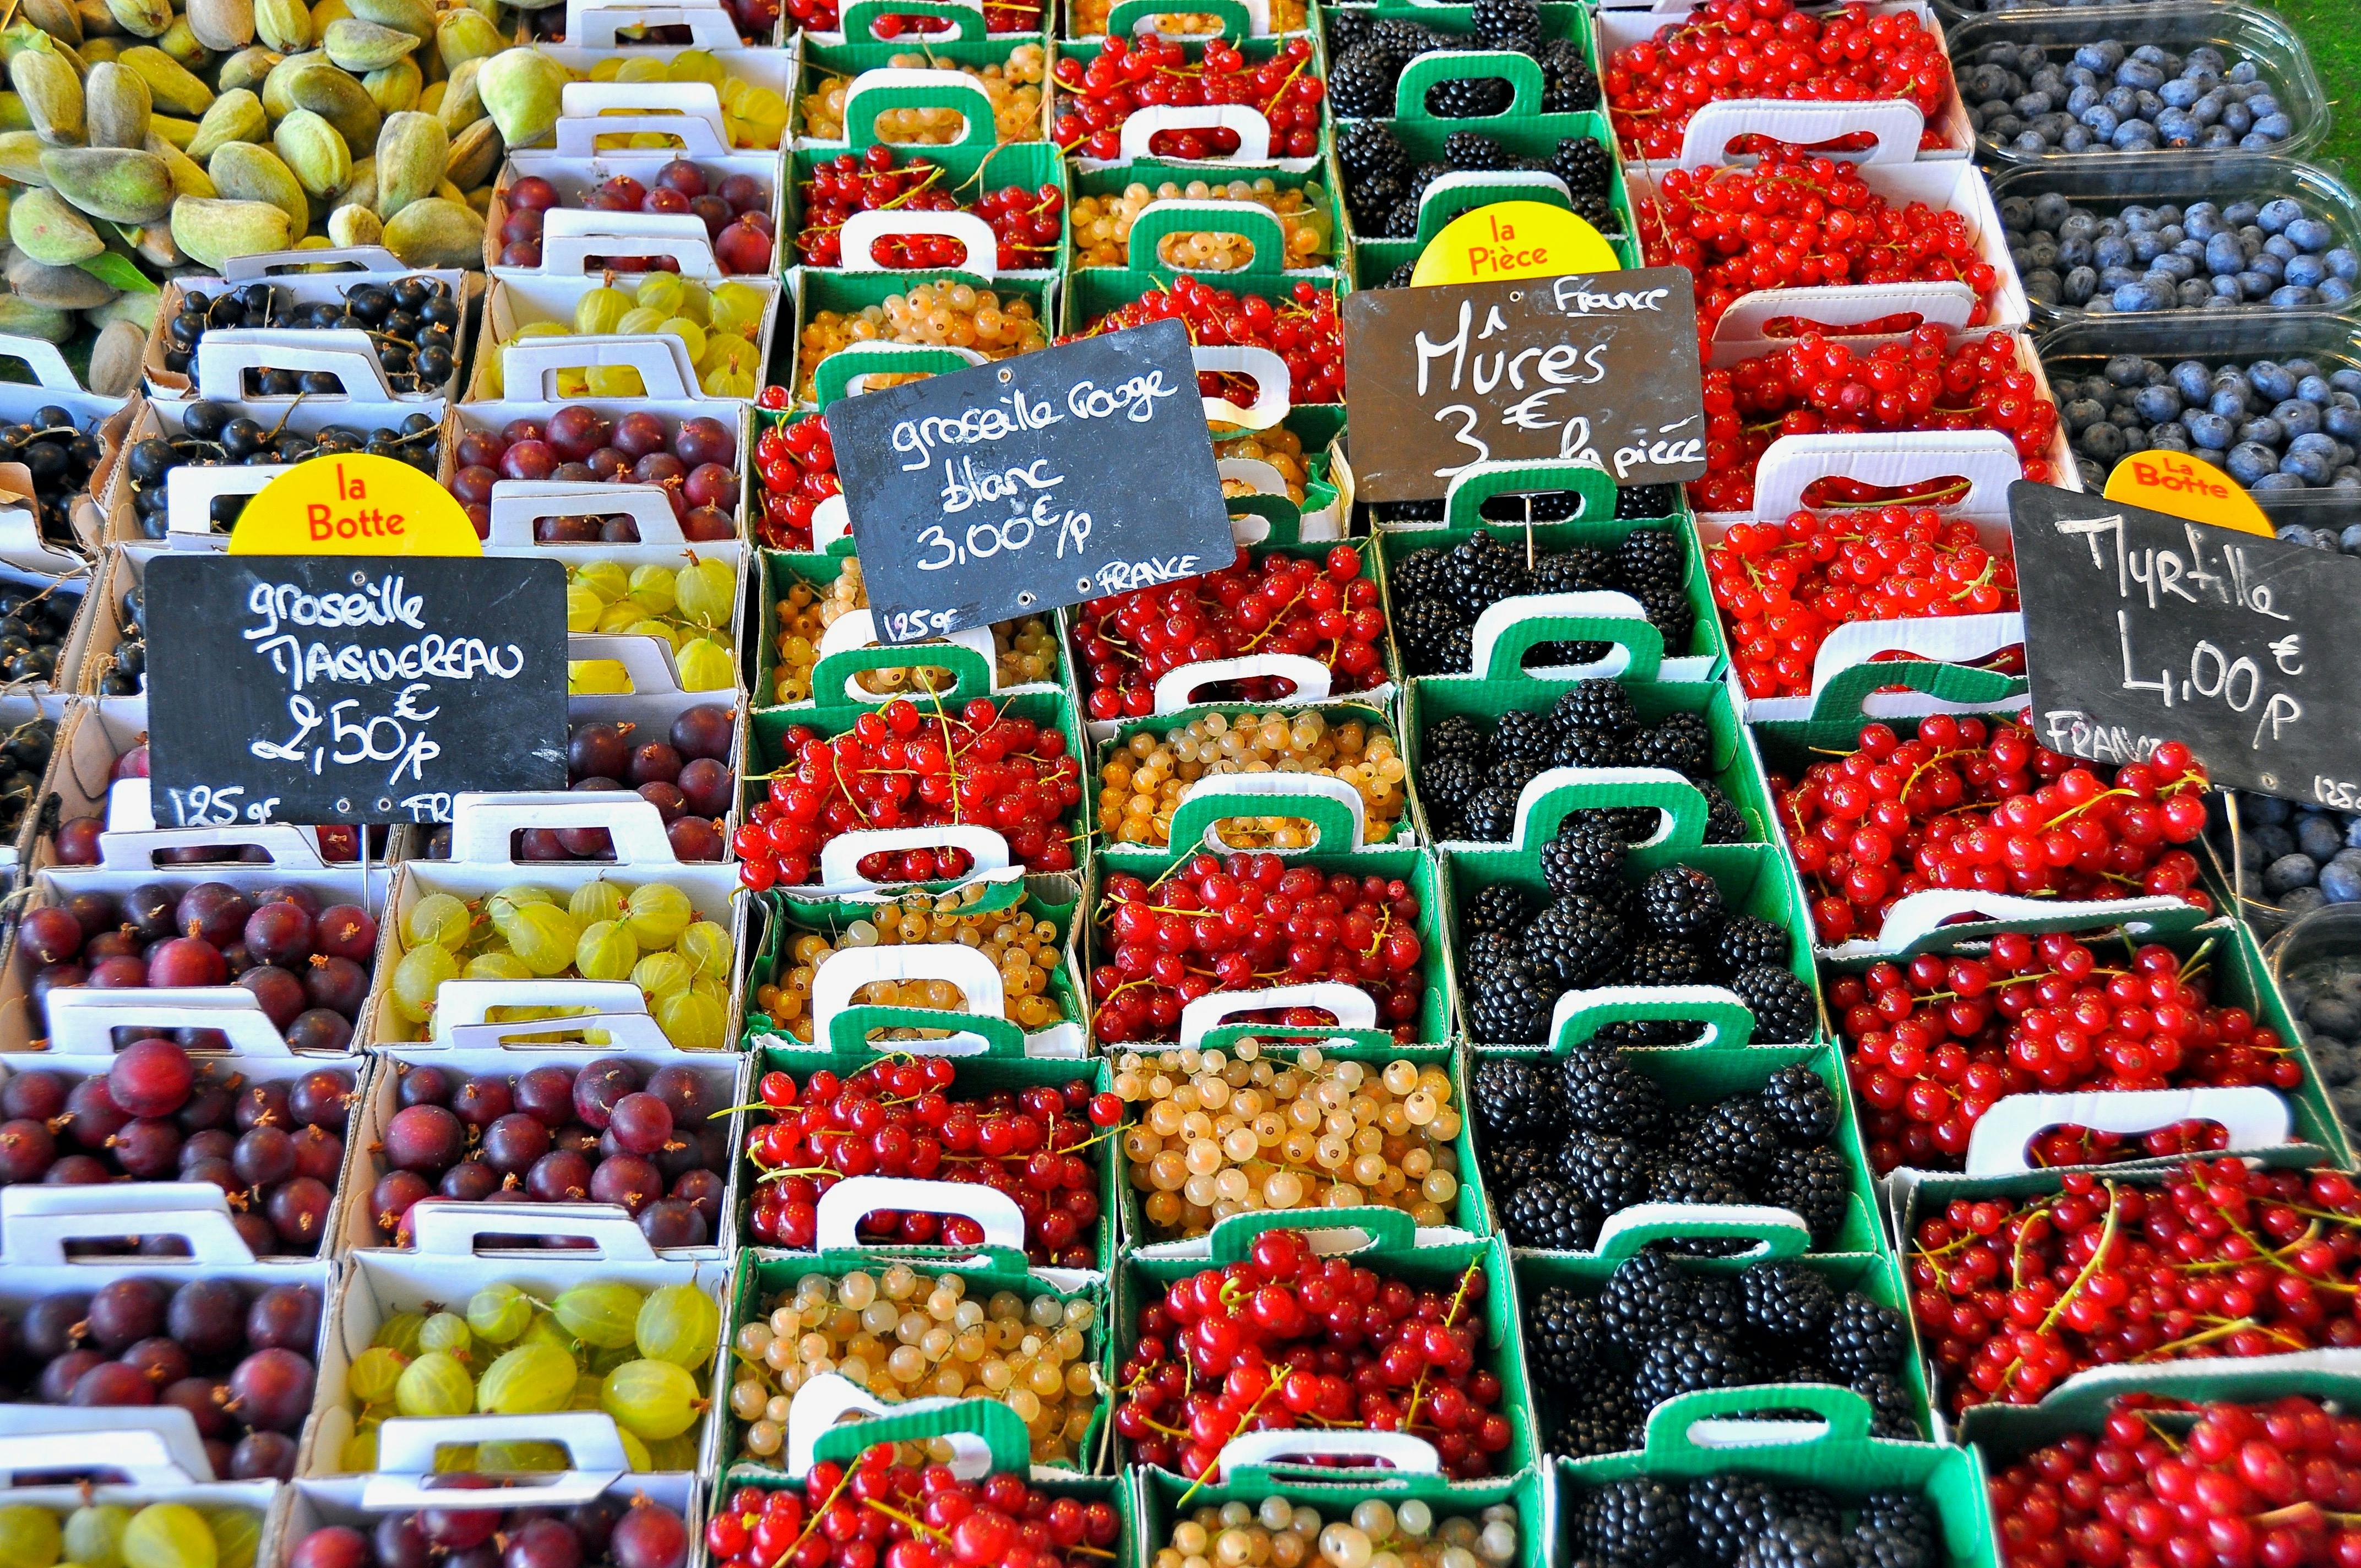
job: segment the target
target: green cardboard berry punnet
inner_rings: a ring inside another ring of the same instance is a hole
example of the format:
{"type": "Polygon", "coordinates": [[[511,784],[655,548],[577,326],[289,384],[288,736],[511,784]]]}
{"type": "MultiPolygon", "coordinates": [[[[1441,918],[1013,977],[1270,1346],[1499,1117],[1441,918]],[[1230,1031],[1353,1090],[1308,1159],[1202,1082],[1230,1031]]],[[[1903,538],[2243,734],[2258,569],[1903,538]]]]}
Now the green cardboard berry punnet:
{"type": "Polygon", "coordinates": [[[950,36],[933,33],[922,35],[929,46],[938,41],[979,42],[986,38],[986,19],[979,7],[951,0],[850,0],[840,13],[840,30],[848,42],[884,42],[874,36],[874,25],[887,16],[926,16],[952,24],[950,36]]]}
{"type": "Polygon", "coordinates": [[[1159,245],[1170,235],[1207,232],[1227,234],[1245,239],[1251,247],[1251,257],[1242,267],[1216,275],[1224,280],[1245,277],[1266,278],[1286,272],[1287,249],[1283,229],[1275,213],[1248,200],[1184,198],[1154,200],[1136,217],[1128,237],[1128,269],[1134,272],[1178,274],[1180,269],[1167,267],[1159,258],[1159,245]]]}
{"type": "Polygon", "coordinates": [[[1257,35],[1247,7],[1237,0],[1188,0],[1186,6],[1176,6],[1171,0],[1121,0],[1110,9],[1106,27],[1106,37],[1128,37],[1137,30],[1141,23],[1165,15],[1211,16],[1219,21],[1221,38],[1235,43],[1257,35]]]}
{"type": "Polygon", "coordinates": [[[1358,1505],[1378,1500],[1394,1507],[1415,1500],[1430,1505],[1436,1527],[1450,1518],[1471,1516],[1486,1508],[1503,1505],[1515,1511],[1519,1547],[1513,1568],[1550,1568],[1552,1543],[1548,1528],[1550,1474],[1539,1465],[1510,1475],[1484,1481],[1451,1482],[1436,1475],[1404,1471],[1356,1472],[1345,1481],[1339,1471],[1294,1468],[1282,1475],[1267,1464],[1224,1464],[1215,1475],[1199,1483],[1161,1470],[1143,1470],[1137,1478],[1143,1560],[1152,1562],[1182,1519],[1236,1502],[1253,1508],[1275,1495],[1291,1504],[1317,1509],[1324,1524],[1346,1521],[1358,1505]]]}

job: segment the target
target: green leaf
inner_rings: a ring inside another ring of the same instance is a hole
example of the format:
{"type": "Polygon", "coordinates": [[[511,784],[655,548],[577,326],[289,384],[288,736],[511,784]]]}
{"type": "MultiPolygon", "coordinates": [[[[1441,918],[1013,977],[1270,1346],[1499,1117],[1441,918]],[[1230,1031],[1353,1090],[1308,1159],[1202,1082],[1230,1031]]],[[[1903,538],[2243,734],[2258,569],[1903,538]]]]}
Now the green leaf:
{"type": "Polygon", "coordinates": [[[76,263],[82,270],[121,291],[151,293],[159,292],[159,286],[152,280],[128,258],[110,252],[76,263]]]}

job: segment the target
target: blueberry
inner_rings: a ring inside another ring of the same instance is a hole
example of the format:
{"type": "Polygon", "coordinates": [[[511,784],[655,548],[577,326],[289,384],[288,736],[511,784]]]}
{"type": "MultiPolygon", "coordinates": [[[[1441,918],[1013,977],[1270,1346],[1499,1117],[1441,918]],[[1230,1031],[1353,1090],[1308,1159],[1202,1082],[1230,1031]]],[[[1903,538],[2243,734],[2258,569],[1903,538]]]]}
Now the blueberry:
{"type": "Polygon", "coordinates": [[[2217,381],[2207,402],[2209,411],[2231,420],[2243,419],[2253,408],[2251,394],[2242,383],[2224,384],[2217,381]]]}
{"type": "Polygon", "coordinates": [[[2154,128],[2143,119],[2126,119],[2108,140],[2118,150],[2126,151],[2153,148],[2156,140],[2154,128]]]}
{"type": "Polygon", "coordinates": [[[2144,422],[2154,424],[2177,420],[2185,401],[2179,391],[2170,386],[2151,386],[2141,388],[2133,397],[2133,407],[2144,422]]]}
{"type": "Polygon", "coordinates": [[[2251,443],[2276,449],[2283,445],[2286,438],[2283,431],[2277,422],[2267,417],[2246,421],[2238,427],[2235,436],[2240,444],[2251,443]]]}
{"type": "Polygon", "coordinates": [[[2050,143],[2038,131],[2026,130],[2015,135],[2009,144],[2013,149],[2021,155],[2031,157],[2040,156],[2046,152],[2050,143]]]}
{"type": "Polygon", "coordinates": [[[2163,308],[2163,302],[2152,298],[2150,284],[2143,280],[2124,283],[2114,290],[2111,297],[2112,308],[2118,312],[2129,313],[2163,308]]]}
{"type": "Polygon", "coordinates": [[[2274,290],[2268,296],[2268,303],[2276,308],[2288,309],[2301,308],[2320,302],[2320,296],[2314,288],[2288,285],[2274,290]]]}
{"type": "Polygon", "coordinates": [[[2288,449],[2292,452],[2314,452],[2328,459],[2333,468],[2339,459],[2339,444],[2333,436],[2318,432],[2307,432],[2297,435],[2290,440],[2288,449]]]}
{"type": "Polygon", "coordinates": [[[2137,93],[2128,86],[2118,86],[2108,90],[2102,102],[2120,119],[2132,116],[2137,114],[2139,106],[2137,93]]]}
{"type": "Polygon", "coordinates": [[[2238,274],[2236,280],[2244,297],[2250,300],[2258,300],[2267,296],[2277,285],[2274,279],[2260,270],[2250,269],[2238,274]]]}
{"type": "Polygon", "coordinates": [[[2098,277],[2093,269],[2088,266],[2081,266],[2073,269],[2068,273],[2061,285],[2060,291],[2065,302],[2070,305],[2080,305],[2089,302],[2098,287],[2098,277]]]}
{"type": "Polygon", "coordinates": [[[2075,446],[2085,455],[2099,463],[2109,466],[2121,459],[2131,448],[2121,428],[2114,423],[2102,422],[2090,426],[2076,438],[2075,446]]]}
{"type": "Polygon", "coordinates": [[[2251,130],[2255,115],[2243,104],[2233,102],[2223,107],[2218,127],[2235,136],[2241,136],[2251,130]]]}
{"type": "Polygon", "coordinates": [[[2361,523],[2348,524],[2339,535],[2340,552],[2349,555],[2361,554],[2361,523]]]}
{"type": "Polygon", "coordinates": [[[2361,255],[2349,247],[2340,247],[2325,252],[2323,259],[2333,276],[2349,282],[2361,278],[2361,255]]]}
{"type": "Polygon", "coordinates": [[[2330,408],[2323,415],[2323,427],[2327,433],[2346,441],[2361,441],[2361,409],[2342,406],[2330,408]]]}
{"type": "Polygon", "coordinates": [[[2279,465],[2277,455],[2268,447],[2257,442],[2246,441],[2239,444],[2229,452],[2224,466],[2230,476],[2243,485],[2252,487],[2265,477],[2275,472],[2279,465]]]}
{"type": "Polygon", "coordinates": [[[2329,382],[2314,369],[2305,372],[2297,387],[2296,397],[2318,409],[2324,409],[2332,404],[2334,395],[2329,382]]]}
{"type": "MultiPolygon", "coordinates": [[[[2343,828],[2336,818],[2325,813],[2311,812],[2303,815],[2296,826],[2296,840],[2299,851],[2319,861],[2325,861],[2335,856],[2345,848],[2343,828]]],[[[2361,864],[2361,853],[2356,853],[2356,862],[2361,864]]]]}
{"type": "Polygon", "coordinates": [[[2291,437],[2317,433],[2320,428],[2320,410],[2315,404],[2290,396],[2273,407],[2270,417],[2291,437]]]}
{"type": "MultiPolygon", "coordinates": [[[[2356,1009],[2353,1003],[2334,995],[2323,995],[2313,998],[2304,1010],[2304,1023],[2311,1027],[2336,1036],[2347,1036],[2361,1029],[2361,1009],[2356,1009]]],[[[2338,898],[2323,889],[2323,896],[2332,902],[2351,902],[2351,897],[2338,898]]],[[[2361,870],[2356,870],[2356,878],[2361,878],[2361,870]]]]}
{"type": "Polygon", "coordinates": [[[2153,90],[2166,80],[2166,74],[2158,65],[2143,60],[2135,60],[2126,61],[2116,69],[2114,74],[2116,83],[2136,89],[2153,90]]]}
{"type": "Polygon", "coordinates": [[[2331,306],[2342,305],[2355,295],[2356,284],[2340,276],[2331,275],[2316,286],[2316,292],[2323,303],[2331,306]]]}
{"type": "Polygon", "coordinates": [[[2108,410],[2105,404],[2096,400],[2083,398],[2070,400],[2060,410],[2060,419],[2070,433],[2077,433],[2107,422],[2108,410]]]}
{"type": "Polygon", "coordinates": [[[2294,398],[2298,378],[2283,366],[2271,360],[2257,360],[2246,368],[2245,378],[2248,384],[2266,400],[2275,402],[2294,398]]]}
{"type": "Polygon", "coordinates": [[[2273,478],[2293,478],[2302,487],[2325,488],[2333,477],[2334,466],[2326,455],[2318,451],[2290,451],[2280,462],[2279,471],[2273,478]]]}
{"type": "Polygon", "coordinates": [[[2218,413],[2191,411],[2184,414],[2182,422],[2195,444],[2212,453],[2227,452],[2233,444],[2235,429],[2230,421],[2218,413]]]}
{"type": "Polygon", "coordinates": [[[2312,859],[2299,853],[2289,853],[2273,860],[2264,869],[2261,881],[2267,895],[2277,897],[2297,888],[2312,886],[2316,880],[2318,869],[2312,859]]]}
{"type": "Polygon", "coordinates": [[[2208,368],[2200,361],[2185,360],[2174,366],[2169,373],[2172,387],[2186,404],[2202,404],[2210,394],[2208,368]]]}

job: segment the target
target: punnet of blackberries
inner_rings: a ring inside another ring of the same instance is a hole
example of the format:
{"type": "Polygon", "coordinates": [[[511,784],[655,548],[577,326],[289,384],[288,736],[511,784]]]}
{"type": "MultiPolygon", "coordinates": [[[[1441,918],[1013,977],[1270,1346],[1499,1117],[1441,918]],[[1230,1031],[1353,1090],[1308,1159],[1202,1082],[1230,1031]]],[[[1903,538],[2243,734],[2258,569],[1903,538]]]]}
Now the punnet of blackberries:
{"type": "MultiPolygon", "coordinates": [[[[1679,657],[1689,651],[1697,617],[1686,589],[1687,565],[1682,535],[1670,530],[1639,530],[1612,548],[1584,546],[1540,550],[1488,532],[1479,532],[1454,544],[1408,550],[1392,558],[1388,579],[1396,634],[1411,675],[1471,673],[1476,623],[1484,610],[1500,600],[1532,596],[1598,591],[1622,592],[1636,600],[1646,620],[1661,632],[1666,654],[1679,657]]],[[[1588,665],[1607,657],[1610,645],[1602,641],[1545,643],[1527,655],[1528,666],[1588,665]]]]}
{"type": "MultiPolygon", "coordinates": [[[[1422,201],[1434,181],[1446,174],[1466,172],[1534,171],[1554,174],[1565,186],[1572,211],[1604,235],[1621,235],[1624,226],[1612,201],[1613,155],[1604,143],[1584,137],[1561,137],[1547,157],[1528,157],[1513,151],[1496,137],[1474,131],[1453,131],[1444,138],[1439,158],[1414,159],[1392,129],[1371,119],[1340,126],[1335,145],[1344,177],[1343,192],[1355,231],[1362,239],[1411,239],[1419,234],[1422,201]]],[[[1506,86],[1497,82],[1480,81],[1444,84],[1455,91],[1506,86]]],[[[1466,199],[1470,207],[1494,198],[1472,192],[1466,199]]],[[[1394,89],[1389,84],[1383,92],[1389,115],[1394,89]]],[[[1386,22],[1378,27],[1416,27],[1409,22],[1386,22]]],[[[1331,75],[1332,100],[1340,77],[1331,75]]]]}
{"type": "MultiPolygon", "coordinates": [[[[441,424],[423,411],[389,422],[338,422],[309,434],[289,428],[291,410],[275,420],[258,419],[227,403],[200,401],[185,406],[180,433],[148,436],[131,444],[125,460],[136,522],[143,538],[163,540],[168,532],[168,474],[178,466],[247,466],[291,464],[320,456],[361,454],[391,457],[433,475],[440,460],[441,424]]],[[[251,497],[224,494],[213,499],[209,520],[212,532],[225,535],[235,524],[251,497]]]]}
{"type": "Polygon", "coordinates": [[[73,499],[84,490],[104,451],[93,419],[86,430],[69,411],[54,405],[37,409],[27,420],[0,424],[0,463],[23,463],[31,476],[39,536],[45,544],[71,551],[80,549],[70,511],[73,499]]]}
{"type": "MultiPolygon", "coordinates": [[[[1419,56],[1472,51],[1510,52],[1527,56],[1542,67],[1544,113],[1576,113],[1598,107],[1599,84],[1577,39],[1543,38],[1542,9],[1532,0],[1486,0],[1472,9],[1473,31],[1468,34],[1447,33],[1397,16],[1369,21],[1366,15],[1345,9],[1330,14],[1331,66],[1327,91],[1335,115],[1348,118],[1390,118],[1396,114],[1397,86],[1405,68],[1419,56]]],[[[1424,104],[1433,116],[1448,119],[1499,115],[1512,107],[1512,89],[1505,77],[1477,77],[1438,82],[1427,89],[1424,104]]]]}
{"type": "Polygon", "coordinates": [[[1873,1436],[1925,1441],[1909,1380],[1909,1341],[1900,1312],[1805,1262],[1786,1258],[1758,1263],[1735,1273],[1710,1273],[1663,1252],[1647,1249],[1625,1259],[1603,1284],[1527,1284],[1524,1321],[1529,1368],[1539,1387],[1541,1429],[1548,1452],[1576,1458],[1641,1448],[1647,1415],[1665,1400],[1699,1390],[1805,1383],[1848,1387],[1871,1403],[1873,1436]]]}
{"type": "Polygon", "coordinates": [[[1575,1562],[1586,1568],[1939,1568],[1948,1561],[1936,1508],[1923,1493],[1906,1490],[1871,1491],[1855,1499],[1743,1474],[1722,1473],[1684,1481],[1675,1476],[1635,1476],[1602,1485],[1565,1498],[1575,1562]]]}
{"type": "MultiPolygon", "coordinates": [[[[388,283],[357,283],[334,301],[298,302],[290,291],[268,282],[252,282],[212,295],[197,290],[186,292],[166,329],[165,369],[176,374],[193,377],[198,345],[209,331],[236,329],[357,330],[368,334],[388,387],[399,396],[431,397],[445,394],[458,369],[458,338],[465,305],[445,279],[413,275],[388,283]]],[[[335,372],[250,367],[242,371],[241,397],[284,397],[342,393],[362,400],[374,389],[348,387],[335,372]]]]}
{"type": "MultiPolygon", "coordinates": [[[[1514,1247],[1553,1251],[1588,1251],[1606,1220],[1638,1204],[1759,1205],[1789,1210],[1805,1222],[1815,1248],[1827,1249],[1842,1232],[1853,1195],[1852,1168],[1837,1144],[1838,1102],[1827,1081],[1801,1062],[1775,1069],[1761,1090],[1680,1104],[1620,1050],[1586,1044],[1565,1056],[1483,1054],[1470,1080],[1480,1170],[1496,1215],[1514,1247]]],[[[1745,1251],[1752,1241],[1699,1236],[1671,1244],[1688,1255],[1724,1256],[1745,1251]]]]}

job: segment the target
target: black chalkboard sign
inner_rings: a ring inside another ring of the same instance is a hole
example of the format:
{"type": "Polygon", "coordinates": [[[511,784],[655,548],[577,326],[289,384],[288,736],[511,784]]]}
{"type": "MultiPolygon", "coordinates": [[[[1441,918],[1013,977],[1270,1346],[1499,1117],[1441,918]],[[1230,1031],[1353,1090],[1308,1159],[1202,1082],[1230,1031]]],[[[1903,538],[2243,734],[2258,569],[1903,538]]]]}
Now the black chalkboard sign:
{"type": "Polygon", "coordinates": [[[2036,735],[2056,751],[2110,764],[2143,759],[2168,739],[2187,743],[2218,784],[2352,810],[2361,802],[2361,561],[2021,480],[2009,493],[2036,735]]]}
{"type": "Polygon", "coordinates": [[[1170,319],[881,391],[837,400],[827,413],[848,514],[880,638],[907,643],[1224,567],[1236,554],[1184,326],[1170,319]]]}
{"type": "Polygon", "coordinates": [[[151,786],[159,826],[226,826],[236,822],[372,823],[448,819],[451,795],[465,791],[555,790],[567,786],[566,570],[556,560],[460,557],[284,556],[176,554],[153,558],[145,574],[151,786]]]}
{"type": "Polygon", "coordinates": [[[1601,467],[1620,486],[1697,479],[1705,474],[1706,433],[1692,277],[1683,269],[1658,268],[1507,282],[1357,291],[1344,301],[1349,449],[1359,499],[1378,502],[1441,499],[1455,474],[1477,461],[1573,461],[1601,467]]]}

